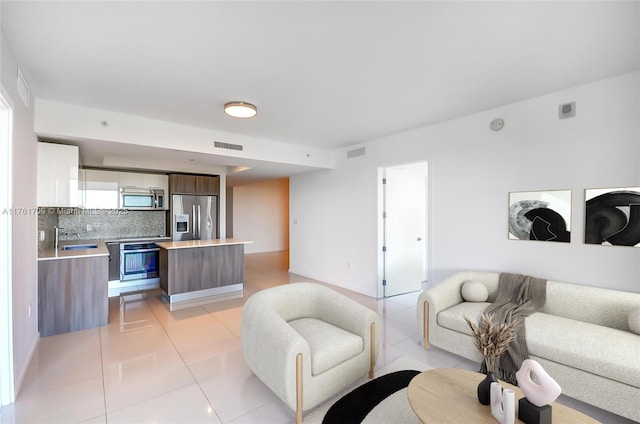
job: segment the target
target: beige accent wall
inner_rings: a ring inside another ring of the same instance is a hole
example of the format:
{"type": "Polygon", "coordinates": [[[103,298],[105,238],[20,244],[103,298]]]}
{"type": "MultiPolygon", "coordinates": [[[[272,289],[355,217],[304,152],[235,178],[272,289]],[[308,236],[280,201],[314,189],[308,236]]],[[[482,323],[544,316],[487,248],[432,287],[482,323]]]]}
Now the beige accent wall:
{"type": "Polygon", "coordinates": [[[264,182],[234,187],[233,196],[233,236],[238,239],[249,240],[254,242],[245,246],[245,253],[256,253],[289,250],[289,179],[277,179],[264,182]]]}

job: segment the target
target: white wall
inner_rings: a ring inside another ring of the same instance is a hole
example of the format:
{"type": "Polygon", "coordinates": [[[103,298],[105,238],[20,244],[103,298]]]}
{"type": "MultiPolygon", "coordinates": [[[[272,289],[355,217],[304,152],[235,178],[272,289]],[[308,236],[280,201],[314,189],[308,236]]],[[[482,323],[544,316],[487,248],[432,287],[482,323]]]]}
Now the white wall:
{"type": "MultiPolygon", "coordinates": [[[[25,375],[28,364],[39,337],[37,326],[37,215],[12,215],[12,267],[13,347],[15,390],[16,395],[25,375]],[[31,306],[31,316],[27,313],[31,306]]],[[[0,80],[4,89],[10,97],[15,107],[14,112],[12,150],[13,208],[36,208],[36,137],[34,131],[34,119],[33,108],[29,109],[25,106],[17,92],[17,61],[3,33],[0,40],[0,80]]]]}
{"type": "Polygon", "coordinates": [[[376,208],[376,167],[428,160],[430,169],[429,251],[430,281],[434,283],[456,270],[475,269],[525,273],[548,279],[636,292],[640,291],[640,248],[584,245],[584,188],[640,186],[640,71],[558,92],[465,117],[367,142],[365,156],[347,160],[343,150],[334,170],[292,177],[290,183],[291,201],[291,271],[373,296],[377,295],[376,208]],[[533,191],[550,189],[572,189],[572,239],[570,244],[511,240],[507,239],[508,195],[509,191],[533,191]],[[565,120],[558,120],[558,105],[576,100],[577,117],[565,120]],[[490,131],[488,123],[497,116],[505,119],[505,127],[499,132],[490,131]]]}
{"type": "Polygon", "coordinates": [[[289,179],[277,179],[248,185],[236,186],[233,190],[233,234],[235,238],[254,241],[253,243],[245,245],[245,253],[257,253],[287,250],[289,246],[289,179]]]}

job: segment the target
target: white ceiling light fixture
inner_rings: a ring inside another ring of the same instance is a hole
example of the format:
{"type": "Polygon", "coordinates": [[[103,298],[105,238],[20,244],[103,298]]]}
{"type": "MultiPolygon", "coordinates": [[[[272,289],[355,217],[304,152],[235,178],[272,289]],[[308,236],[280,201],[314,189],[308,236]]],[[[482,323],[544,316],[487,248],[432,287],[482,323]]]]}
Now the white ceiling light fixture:
{"type": "Polygon", "coordinates": [[[224,104],[224,111],[227,115],[238,118],[249,118],[254,117],[257,113],[257,108],[255,105],[245,102],[237,101],[232,102],[224,104]]]}

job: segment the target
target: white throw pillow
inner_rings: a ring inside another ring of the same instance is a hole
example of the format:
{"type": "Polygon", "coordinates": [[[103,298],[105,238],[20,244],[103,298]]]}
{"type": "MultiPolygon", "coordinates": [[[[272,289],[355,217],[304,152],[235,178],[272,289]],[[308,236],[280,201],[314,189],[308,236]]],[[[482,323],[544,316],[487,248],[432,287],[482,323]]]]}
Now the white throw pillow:
{"type": "Polygon", "coordinates": [[[640,307],[636,307],[630,310],[628,317],[628,324],[631,331],[637,334],[640,334],[640,307]]]}
{"type": "Polygon", "coordinates": [[[487,287],[483,283],[476,281],[466,281],[461,288],[461,294],[464,300],[470,302],[483,302],[487,301],[489,293],[487,287]]]}

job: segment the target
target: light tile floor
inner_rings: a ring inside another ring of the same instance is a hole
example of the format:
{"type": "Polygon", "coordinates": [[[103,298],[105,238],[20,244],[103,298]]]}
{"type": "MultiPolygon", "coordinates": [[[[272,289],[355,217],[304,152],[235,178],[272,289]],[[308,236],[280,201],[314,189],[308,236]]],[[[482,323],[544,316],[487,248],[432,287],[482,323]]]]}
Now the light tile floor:
{"type": "MultiPolygon", "coordinates": [[[[43,338],[39,342],[16,402],[0,411],[0,423],[34,423],[56,422],[69,423],[251,423],[292,423],[295,415],[277,397],[252,374],[244,362],[239,339],[241,314],[244,301],[258,290],[277,285],[310,280],[287,272],[288,260],[287,252],[246,255],[246,281],[244,297],[212,303],[171,312],[156,291],[110,299],[110,317],[108,326],[43,338]]],[[[478,364],[433,347],[427,351],[422,348],[416,322],[416,302],[419,292],[381,300],[333,287],[341,292],[379,313],[381,317],[382,337],[380,354],[376,366],[380,368],[401,355],[411,356],[433,367],[456,367],[478,370],[478,364]]],[[[630,421],[566,397],[559,400],[605,423],[632,423],[630,421]]]]}

